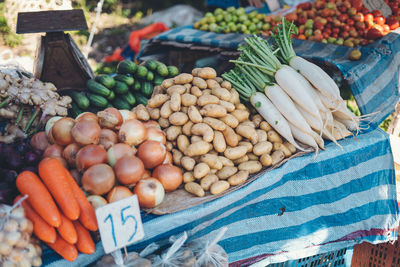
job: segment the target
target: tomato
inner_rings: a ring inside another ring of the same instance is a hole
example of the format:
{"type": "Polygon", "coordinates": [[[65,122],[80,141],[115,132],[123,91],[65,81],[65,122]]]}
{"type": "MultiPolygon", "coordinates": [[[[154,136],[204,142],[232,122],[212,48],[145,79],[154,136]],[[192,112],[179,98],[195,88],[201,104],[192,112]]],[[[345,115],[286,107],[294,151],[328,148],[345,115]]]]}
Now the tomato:
{"type": "Polygon", "coordinates": [[[347,39],[349,36],[349,32],[348,31],[344,31],[340,33],[340,36],[344,38],[345,39],[347,39]]]}
{"type": "Polygon", "coordinates": [[[380,25],[375,25],[370,29],[368,30],[367,34],[367,38],[371,40],[375,40],[383,36],[383,27],[380,25]]]}
{"type": "Polygon", "coordinates": [[[347,25],[352,26],[354,25],[354,20],[350,19],[347,19],[346,21],[347,25]]]}
{"type": "Polygon", "coordinates": [[[383,27],[383,34],[385,35],[389,33],[390,32],[390,28],[389,25],[385,24],[381,27],[383,27]]]}
{"type": "Polygon", "coordinates": [[[345,24],[345,25],[342,26],[342,30],[346,32],[350,31],[350,26],[345,24]]]}
{"type": "Polygon", "coordinates": [[[359,60],[361,58],[362,54],[360,50],[356,49],[355,49],[351,51],[349,55],[349,59],[355,61],[359,60]]]}
{"type": "Polygon", "coordinates": [[[398,28],[399,26],[399,21],[393,16],[389,16],[386,21],[386,22],[390,28],[390,30],[393,30],[398,28]]]}
{"type": "Polygon", "coordinates": [[[358,21],[357,21],[355,24],[356,29],[363,30],[367,27],[365,25],[364,22],[358,21]]]}
{"type": "Polygon", "coordinates": [[[339,21],[344,22],[350,17],[346,14],[341,14],[338,18],[339,21]]]}
{"type": "Polygon", "coordinates": [[[383,16],[381,12],[382,11],[377,10],[373,10],[372,13],[372,14],[374,17],[378,17],[383,16]]]}
{"type": "Polygon", "coordinates": [[[364,15],[362,13],[358,13],[356,14],[352,17],[354,21],[360,21],[360,22],[364,21],[364,15]]]}
{"type": "Polygon", "coordinates": [[[357,11],[361,11],[363,7],[362,2],[361,0],[351,0],[351,3],[352,5],[357,11]]]}
{"type": "Polygon", "coordinates": [[[357,9],[353,7],[349,9],[348,9],[347,13],[351,16],[353,16],[357,13],[357,9]]]}
{"type": "Polygon", "coordinates": [[[379,25],[381,25],[381,26],[385,24],[386,21],[384,17],[382,16],[377,16],[379,17],[374,17],[374,22],[379,25]]]}

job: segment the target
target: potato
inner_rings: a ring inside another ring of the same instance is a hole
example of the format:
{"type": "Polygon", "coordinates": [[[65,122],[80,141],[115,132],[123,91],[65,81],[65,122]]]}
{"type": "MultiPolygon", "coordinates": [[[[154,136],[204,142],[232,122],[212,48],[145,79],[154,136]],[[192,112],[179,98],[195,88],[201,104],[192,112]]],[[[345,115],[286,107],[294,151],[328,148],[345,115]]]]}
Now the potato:
{"type": "Polygon", "coordinates": [[[251,121],[249,120],[247,120],[240,123],[242,125],[249,126],[255,129],[256,128],[255,124],[251,121]]]}
{"type": "Polygon", "coordinates": [[[195,143],[199,141],[203,141],[203,138],[199,136],[195,135],[191,135],[191,143],[195,143]]]}
{"type": "Polygon", "coordinates": [[[261,122],[263,121],[263,117],[259,114],[255,114],[257,115],[252,116],[252,121],[255,125],[257,129],[259,127],[261,122]]]}
{"type": "Polygon", "coordinates": [[[212,142],[214,138],[214,132],[210,126],[204,123],[196,123],[198,124],[194,124],[191,129],[191,133],[194,135],[198,135],[202,136],[204,141],[208,142],[212,142]]]}
{"type": "Polygon", "coordinates": [[[234,164],[231,160],[226,158],[227,157],[222,156],[218,156],[219,160],[222,162],[223,166],[229,166],[233,167],[234,165],[234,164]]]}
{"type": "Polygon", "coordinates": [[[172,94],[170,100],[170,109],[175,112],[180,110],[181,106],[181,95],[176,92],[175,92],[173,93],[172,94]]]}
{"type": "Polygon", "coordinates": [[[238,169],[241,171],[248,171],[249,173],[250,174],[258,172],[262,169],[262,164],[258,161],[246,161],[248,162],[243,162],[239,164],[238,169]]]}
{"type": "Polygon", "coordinates": [[[202,92],[203,95],[211,95],[211,89],[204,89],[202,92]]]}
{"type": "Polygon", "coordinates": [[[247,110],[243,110],[237,109],[230,113],[230,114],[236,117],[236,119],[240,122],[244,122],[242,121],[248,120],[250,114],[247,110]]]}
{"type": "Polygon", "coordinates": [[[238,159],[244,156],[247,152],[247,147],[245,146],[237,146],[235,147],[228,147],[224,152],[224,156],[229,159],[233,160],[238,159]]]}
{"type": "Polygon", "coordinates": [[[196,156],[200,156],[208,153],[211,149],[208,143],[204,141],[198,141],[200,142],[193,143],[190,145],[188,147],[185,151],[185,155],[191,157],[196,156]]]}
{"type": "Polygon", "coordinates": [[[184,135],[179,135],[177,139],[177,145],[180,151],[183,152],[184,152],[189,145],[190,144],[189,141],[188,137],[184,135]]]}
{"type": "Polygon", "coordinates": [[[253,145],[257,143],[258,141],[258,136],[256,131],[253,127],[241,124],[239,124],[236,128],[235,130],[237,134],[239,134],[245,138],[249,139],[252,143],[253,145]]]}
{"type": "Polygon", "coordinates": [[[225,88],[217,87],[212,89],[212,94],[216,96],[221,100],[225,101],[229,101],[231,97],[231,96],[230,92],[226,89],[225,88]]]}
{"type": "Polygon", "coordinates": [[[144,105],[142,104],[140,104],[135,107],[135,111],[137,118],[138,119],[142,121],[146,121],[150,120],[150,115],[148,111],[144,105]]]}
{"type": "Polygon", "coordinates": [[[220,84],[215,80],[213,79],[208,79],[206,80],[207,88],[208,88],[212,90],[217,88],[221,88],[220,84]]]}
{"type": "Polygon", "coordinates": [[[218,155],[218,152],[213,149],[211,150],[210,150],[208,154],[217,155],[218,155]]]}
{"type": "Polygon", "coordinates": [[[189,92],[190,92],[190,90],[192,86],[192,84],[190,83],[186,83],[188,84],[184,84],[185,89],[186,87],[186,92],[184,93],[189,92]]]}
{"type": "Polygon", "coordinates": [[[187,90],[185,86],[181,85],[174,85],[170,87],[167,90],[167,94],[171,96],[172,94],[176,92],[176,93],[180,94],[180,95],[185,93],[187,90]]]}
{"type": "Polygon", "coordinates": [[[236,167],[232,166],[224,166],[222,169],[217,172],[217,176],[221,179],[226,179],[235,174],[238,170],[236,167]]]}
{"type": "Polygon", "coordinates": [[[170,107],[170,102],[169,100],[165,102],[162,106],[160,110],[160,115],[163,119],[164,118],[168,119],[169,117],[172,113],[172,111],[170,107]]]}
{"type": "Polygon", "coordinates": [[[229,90],[233,89],[232,88],[232,86],[230,82],[228,81],[224,81],[221,83],[221,87],[225,88],[229,90]]]}
{"type": "Polygon", "coordinates": [[[213,79],[218,82],[220,84],[224,81],[223,78],[219,77],[217,77],[213,79]]]}
{"type": "Polygon", "coordinates": [[[153,90],[152,97],[158,94],[163,94],[164,92],[164,88],[161,86],[154,86],[153,90]]]}
{"type": "Polygon", "coordinates": [[[215,169],[219,170],[222,169],[223,165],[221,161],[218,156],[219,155],[209,154],[205,154],[200,157],[200,161],[206,163],[210,168],[211,169],[215,169]]]}
{"type": "Polygon", "coordinates": [[[230,89],[231,97],[229,101],[230,102],[234,104],[239,104],[240,102],[240,97],[238,92],[233,88],[231,90],[230,89]]]}
{"type": "Polygon", "coordinates": [[[253,152],[256,156],[260,156],[264,154],[270,154],[271,151],[273,147],[273,144],[271,142],[267,141],[263,141],[258,143],[253,147],[253,152]]]}
{"type": "Polygon", "coordinates": [[[243,162],[245,162],[249,161],[249,157],[247,155],[247,154],[238,159],[233,160],[234,164],[237,165],[243,162]]]}
{"type": "Polygon", "coordinates": [[[201,88],[200,90],[197,86],[192,86],[190,91],[192,95],[197,96],[195,97],[199,97],[202,96],[203,92],[202,94],[201,88]]]}
{"type": "Polygon", "coordinates": [[[170,79],[164,79],[161,85],[164,89],[168,89],[170,87],[174,85],[174,82],[172,78],[168,78],[170,79]]]}
{"type": "Polygon", "coordinates": [[[198,76],[198,72],[202,69],[200,68],[195,68],[192,70],[192,74],[195,78],[196,77],[198,76]]]}
{"type": "Polygon", "coordinates": [[[200,114],[204,116],[210,117],[217,118],[225,117],[227,114],[226,110],[223,106],[215,104],[207,104],[200,110],[200,114]]]}
{"type": "Polygon", "coordinates": [[[196,163],[196,162],[193,158],[185,156],[183,156],[180,161],[180,166],[182,166],[185,170],[190,171],[192,171],[193,170],[196,163]]]}
{"type": "Polygon", "coordinates": [[[258,159],[258,156],[253,153],[248,153],[245,155],[247,155],[249,160],[254,160],[258,161],[259,157],[258,159]]]}
{"type": "Polygon", "coordinates": [[[210,171],[210,168],[206,163],[202,162],[200,163],[198,163],[194,168],[193,172],[196,179],[200,179],[207,175],[210,171]]]}
{"type": "Polygon", "coordinates": [[[195,87],[196,86],[201,89],[205,89],[207,88],[207,84],[205,80],[201,78],[197,77],[194,77],[192,83],[195,87]]]}
{"type": "Polygon", "coordinates": [[[280,150],[276,150],[278,151],[273,152],[271,156],[272,160],[272,165],[275,165],[282,161],[285,158],[285,154],[280,150]]]}
{"type": "Polygon", "coordinates": [[[212,79],[216,78],[216,72],[213,68],[209,67],[203,67],[205,68],[201,68],[197,73],[197,76],[204,79],[212,79]]]}
{"type": "MultiPolygon", "coordinates": [[[[236,133],[238,140],[238,142],[240,142],[244,139],[243,138],[241,135],[237,134],[236,133]]],[[[246,138],[246,140],[247,140],[247,139],[246,138]]]]}
{"type": "Polygon", "coordinates": [[[172,155],[174,164],[178,166],[181,166],[181,160],[183,156],[182,152],[176,149],[172,149],[172,155]]]}
{"type": "Polygon", "coordinates": [[[249,172],[245,170],[242,170],[240,171],[228,178],[228,181],[231,186],[235,186],[243,183],[248,179],[249,173],[249,172]]]}
{"type": "Polygon", "coordinates": [[[184,93],[186,94],[181,95],[181,102],[183,106],[188,107],[196,104],[197,100],[197,97],[194,95],[188,93],[184,93]]]}
{"type": "Polygon", "coordinates": [[[208,104],[219,104],[220,101],[216,96],[212,95],[204,95],[203,93],[203,95],[199,97],[197,101],[197,105],[202,106],[204,106],[208,104]]]}
{"type": "Polygon", "coordinates": [[[273,129],[268,122],[264,121],[263,120],[260,124],[260,128],[265,131],[267,132],[271,130],[273,130],[273,129]]]}
{"type": "Polygon", "coordinates": [[[237,144],[240,146],[246,146],[247,148],[247,153],[251,152],[253,150],[253,146],[250,142],[244,141],[242,141],[237,144]]]}
{"type": "Polygon", "coordinates": [[[149,98],[147,106],[153,108],[157,108],[161,106],[167,101],[168,101],[168,95],[164,94],[156,94],[158,95],[154,95],[150,100],[149,98]]]}
{"type": "Polygon", "coordinates": [[[228,111],[226,112],[231,112],[235,110],[235,108],[234,104],[231,103],[226,101],[220,100],[219,103],[221,106],[226,107],[224,108],[228,111]]]}
{"type": "Polygon", "coordinates": [[[199,197],[203,197],[205,194],[205,193],[202,187],[198,184],[194,182],[188,182],[190,183],[186,183],[184,187],[186,191],[199,197]]]}
{"type": "Polygon", "coordinates": [[[168,152],[172,151],[172,150],[174,146],[173,146],[172,142],[167,141],[165,146],[167,151],[170,151],[168,152]]]}
{"type": "Polygon", "coordinates": [[[289,150],[292,154],[296,152],[296,147],[292,144],[286,141],[286,142],[283,143],[289,150]]]}
{"type": "Polygon", "coordinates": [[[183,84],[181,85],[191,83],[193,80],[193,75],[186,73],[182,73],[178,75],[173,78],[174,83],[177,84],[183,84]]]}
{"type": "Polygon", "coordinates": [[[172,125],[181,126],[183,125],[189,120],[188,115],[182,112],[174,112],[169,116],[169,120],[172,125]]]}
{"type": "Polygon", "coordinates": [[[275,147],[275,146],[279,148],[276,150],[281,150],[285,155],[285,157],[290,157],[292,154],[290,150],[283,144],[279,143],[274,143],[274,149],[275,147]]]}
{"type": "Polygon", "coordinates": [[[263,166],[268,167],[272,165],[272,158],[270,154],[264,154],[260,157],[260,161],[263,166]]]}
{"type": "Polygon", "coordinates": [[[185,184],[190,182],[194,182],[195,180],[194,175],[193,177],[193,172],[185,172],[183,175],[183,181],[185,184]]]}
{"type": "Polygon", "coordinates": [[[236,147],[239,142],[238,138],[236,134],[232,128],[228,126],[227,126],[225,130],[223,131],[222,132],[224,136],[225,140],[228,145],[232,147],[236,147]]]}
{"type": "Polygon", "coordinates": [[[212,128],[215,130],[220,131],[221,131],[225,130],[226,126],[225,123],[217,119],[208,117],[205,117],[203,120],[203,122],[207,124],[212,128]]]}
{"type": "Polygon", "coordinates": [[[272,143],[279,142],[277,143],[282,143],[282,139],[278,134],[278,133],[273,130],[271,130],[267,132],[268,140],[269,141],[272,143]]]}
{"type": "Polygon", "coordinates": [[[165,132],[166,132],[166,134],[167,140],[172,141],[176,140],[176,139],[181,133],[181,127],[179,126],[173,126],[175,125],[168,127],[165,132]]]}
{"type": "Polygon", "coordinates": [[[256,130],[258,138],[258,142],[260,142],[267,141],[268,139],[267,134],[268,133],[263,130],[259,129],[256,130]]]}
{"type": "Polygon", "coordinates": [[[156,108],[151,108],[147,107],[147,109],[149,113],[151,119],[154,120],[158,120],[160,117],[160,109],[156,108]]]}
{"type": "Polygon", "coordinates": [[[186,136],[190,136],[191,134],[191,127],[193,126],[193,122],[192,121],[188,121],[182,128],[183,135],[184,133],[186,136]]]}
{"type": "Polygon", "coordinates": [[[185,113],[186,115],[188,112],[188,107],[184,106],[182,107],[181,108],[181,112],[185,113]]]}
{"type": "Polygon", "coordinates": [[[249,111],[247,107],[243,104],[241,103],[237,103],[236,105],[235,103],[235,108],[238,110],[242,110],[249,111]]]}
{"type": "Polygon", "coordinates": [[[194,123],[201,123],[203,120],[202,116],[197,108],[193,104],[193,106],[188,107],[188,114],[190,121],[192,121],[194,123]]]}
{"type": "Polygon", "coordinates": [[[220,131],[215,131],[214,134],[213,146],[216,151],[222,153],[224,152],[226,148],[226,144],[224,136],[220,131]]]}
{"type": "Polygon", "coordinates": [[[206,191],[208,191],[213,183],[217,182],[219,180],[217,176],[214,174],[209,174],[205,176],[205,177],[201,179],[200,184],[202,188],[206,191]]]}
{"type": "Polygon", "coordinates": [[[228,126],[232,128],[236,128],[238,126],[239,122],[233,115],[229,114],[228,113],[225,117],[219,118],[222,122],[223,122],[228,126]]]}
{"type": "Polygon", "coordinates": [[[158,122],[160,126],[160,127],[164,128],[164,129],[169,127],[170,125],[169,120],[166,118],[160,117],[162,118],[159,118],[158,122]]]}
{"type": "Polygon", "coordinates": [[[210,193],[214,195],[220,194],[229,189],[230,185],[227,181],[218,181],[214,183],[213,183],[210,188],[210,193]]]}

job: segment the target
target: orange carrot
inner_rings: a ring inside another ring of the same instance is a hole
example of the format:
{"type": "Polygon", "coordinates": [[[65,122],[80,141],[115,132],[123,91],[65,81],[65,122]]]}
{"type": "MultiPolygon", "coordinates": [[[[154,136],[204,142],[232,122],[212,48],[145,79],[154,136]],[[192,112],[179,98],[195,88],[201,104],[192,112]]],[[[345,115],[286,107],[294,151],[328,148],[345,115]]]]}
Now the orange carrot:
{"type": "Polygon", "coordinates": [[[93,254],[95,251],[95,245],[88,230],[82,226],[79,222],[80,221],[73,221],[73,223],[78,234],[78,240],[76,244],[76,246],[80,252],[87,254],[93,254]]]}
{"type": "Polygon", "coordinates": [[[72,222],[65,216],[61,213],[61,219],[62,223],[61,224],[57,229],[58,232],[61,237],[66,241],[71,244],[75,244],[77,242],[78,238],[76,230],[72,222]]]}
{"type": "Polygon", "coordinates": [[[58,227],[61,223],[61,218],[60,213],[52,197],[46,187],[35,173],[28,171],[24,171],[17,176],[16,183],[17,187],[20,192],[24,195],[28,195],[28,201],[31,205],[34,210],[51,226],[58,227]]]}
{"type": "Polygon", "coordinates": [[[85,228],[86,228],[91,231],[96,231],[98,228],[97,220],[94,208],[93,207],[87,199],[83,192],[73,178],[69,171],[65,169],[66,172],[66,176],[69,183],[74,196],[77,201],[80,208],[80,215],[79,220],[85,228]]]}
{"type": "MultiPolygon", "coordinates": [[[[41,240],[45,242],[52,243],[54,243],[57,235],[55,230],[54,227],[50,226],[41,216],[36,213],[27,200],[24,200],[21,205],[24,209],[26,217],[33,223],[33,233],[41,240]]],[[[19,195],[14,201],[15,202],[19,200],[23,196],[19,195]]]]}
{"type": "Polygon", "coordinates": [[[65,173],[65,170],[63,166],[60,161],[54,158],[48,158],[41,161],[39,165],[39,174],[44,183],[47,187],[54,198],[56,202],[65,216],[71,220],[75,220],[79,218],[80,211],[78,203],[73,194],[65,173]]]}
{"type": "Polygon", "coordinates": [[[77,258],[78,254],[78,252],[75,246],[70,244],[63,239],[63,238],[58,235],[57,236],[56,241],[53,243],[46,243],[46,244],[61,256],[65,259],[72,262],[73,261],[77,258]]]}

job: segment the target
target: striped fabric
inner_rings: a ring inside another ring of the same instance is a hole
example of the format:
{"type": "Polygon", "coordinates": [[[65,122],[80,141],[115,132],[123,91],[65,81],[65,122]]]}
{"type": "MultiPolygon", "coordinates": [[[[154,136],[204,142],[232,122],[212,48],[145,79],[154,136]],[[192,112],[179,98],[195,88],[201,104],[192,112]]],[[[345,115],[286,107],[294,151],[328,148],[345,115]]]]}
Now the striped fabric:
{"type": "MultiPolygon", "coordinates": [[[[217,200],[189,209],[163,216],[143,215],[145,239],[127,250],[140,250],[149,243],[167,238],[172,235],[187,231],[192,238],[204,237],[224,226],[229,228],[220,243],[227,252],[232,266],[245,266],[260,261],[256,266],[264,266],[269,263],[284,261],[352,246],[365,240],[375,243],[398,239],[396,229],[399,223],[399,212],[396,200],[396,192],[393,160],[388,135],[379,129],[358,135],[356,140],[349,138],[340,142],[342,150],[332,143],[326,144],[326,149],[316,157],[312,154],[290,160],[281,167],[266,173],[252,183],[217,200]]],[[[75,262],[71,263],[62,260],[50,250],[43,253],[44,266],[55,267],[75,266],[80,267],[90,264],[102,256],[104,252],[99,242],[94,256],[81,254],[75,262]]]]}
{"type": "MultiPolygon", "coordinates": [[[[369,118],[370,126],[375,127],[387,117],[394,109],[395,104],[399,98],[399,94],[398,90],[399,84],[400,44],[400,37],[397,33],[393,32],[367,46],[360,48],[363,56],[359,61],[350,61],[348,58],[352,48],[341,46],[316,42],[297,40],[293,40],[294,49],[298,55],[322,63],[330,62],[339,68],[348,82],[362,114],[374,114],[369,118]]],[[[163,41],[170,41],[178,43],[191,43],[204,46],[218,47],[228,50],[235,50],[243,41],[246,36],[241,34],[219,34],[196,30],[190,26],[186,26],[171,30],[160,35],[151,40],[149,46],[157,46],[163,41]]],[[[141,56],[148,56],[145,51],[141,56]]]]}

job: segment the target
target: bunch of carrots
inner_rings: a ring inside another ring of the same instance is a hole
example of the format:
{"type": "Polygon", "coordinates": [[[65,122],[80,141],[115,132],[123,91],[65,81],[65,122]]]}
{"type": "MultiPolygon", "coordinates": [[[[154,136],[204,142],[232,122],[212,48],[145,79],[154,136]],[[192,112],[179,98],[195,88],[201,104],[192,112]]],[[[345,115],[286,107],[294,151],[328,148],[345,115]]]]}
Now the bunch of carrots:
{"type": "MultiPolygon", "coordinates": [[[[90,235],[89,231],[96,231],[98,228],[95,212],[93,208],[76,182],[67,169],[65,169],[58,159],[52,158],[45,158],[40,162],[38,170],[40,178],[34,173],[30,171],[25,171],[19,174],[16,181],[17,188],[22,195],[28,195],[27,201],[23,201],[22,205],[25,211],[27,218],[33,222],[33,233],[64,258],[69,261],[74,261],[78,255],[78,251],[82,253],[91,254],[95,252],[95,244],[90,235]]],[[[22,197],[21,195],[16,198],[15,202],[22,197]]]]}

